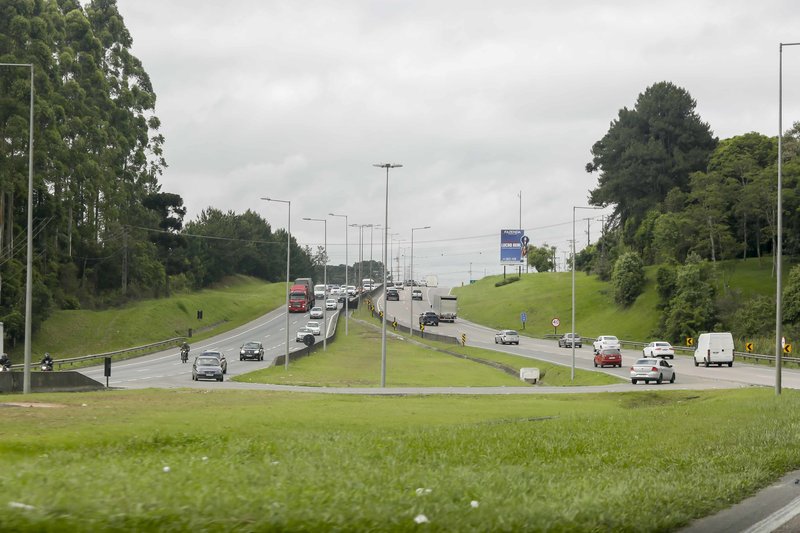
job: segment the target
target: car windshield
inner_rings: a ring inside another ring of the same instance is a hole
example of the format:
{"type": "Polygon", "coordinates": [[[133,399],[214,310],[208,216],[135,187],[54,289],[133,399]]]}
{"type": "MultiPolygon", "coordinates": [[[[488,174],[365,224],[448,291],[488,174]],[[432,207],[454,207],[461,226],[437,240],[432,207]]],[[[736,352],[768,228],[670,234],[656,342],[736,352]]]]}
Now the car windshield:
{"type": "Polygon", "coordinates": [[[319,327],[319,323],[317,322],[308,322],[306,327],[309,328],[314,328],[319,327]]]}
{"type": "Polygon", "coordinates": [[[197,366],[219,366],[219,361],[217,358],[211,357],[202,357],[197,359],[197,366]]]}
{"type": "Polygon", "coordinates": [[[259,344],[255,342],[247,342],[249,343],[245,343],[243,347],[245,349],[259,349],[259,344]]]}

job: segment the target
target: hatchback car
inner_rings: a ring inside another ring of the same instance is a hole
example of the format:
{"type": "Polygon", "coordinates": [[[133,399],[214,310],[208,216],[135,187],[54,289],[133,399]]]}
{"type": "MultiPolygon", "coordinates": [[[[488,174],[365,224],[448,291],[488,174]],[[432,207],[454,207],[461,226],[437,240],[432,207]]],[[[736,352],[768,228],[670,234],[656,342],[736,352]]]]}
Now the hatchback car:
{"type": "Polygon", "coordinates": [[[422,300],[422,293],[421,289],[413,288],[411,294],[411,299],[414,300],[422,300]]]}
{"type": "Polygon", "coordinates": [[[321,327],[319,322],[313,321],[308,321],[305,327],[311,330],[314,335],[320,335],[321,333],[321,327]]]}
{"type": "Polygon", "coordinates": [[[262,343],[258,341],[250,341],[243,344],[240,348],[240,361],[247,359],[252,359],[261,361],[264,357],[264,351],[262,343]]]}
{"type": "Polygon", "coordinates": [[[519,345],[519,335],[517,331],[513,330],[499,330],[495,335],[495,344],[514,344],[519,345]]]}
{"type": "Polygon", "coordinates": [[[663,359],[657,358],[644,358],[636,361],[630,371],[631,379],[631,383],[635,385],[639,381],[643,381],[647,383],[654,381],[659,384],[668,379],[670,383],[674,383],[676,376],[674,369],[670,363],[663,359]]]}
{"type": "Polygon", "coordinates": [[[325,305],[326,310],[337,310],[338,308],[338,303],[336,299],[330,298],[326,300],[325,305]]]}
{"type": "Polygon", "coordinates": [[[611,348],[609,349],[604,349],[594,356],[594,366],[596,367],[600,366],[601,368],[607,365],[621,367],[622,365],[622,359],[621,350],[611,348]]]}
{"type": "Polygon", "coordinates": [[[297,330],[296,337],[296,342],[305,342],[306,336],[314,337],[314,332],[310,328],[306,327],[302,327],[297,330]]]}
{"type": "Polygon", "coordinates": [[[643,356],[652,358],[654,357],[658,357],[674,359],[674,354],[675,354],[673,346],[669,342],[659,341],[653,341],[643,348],[643,356]]]}
{"type": "Polygon", "coordinates": [[[323,319],[324,317],[324,312],[322,308],[323,307],[313,307],[310,311],[310,315],[309,315],[311,319],[323,319]]]}
{"type": "Polygon", "coordinates": [[[227,374],[227,360],[225,356],[221,351],[217,350],[207,350],[200,354],[200,357],[215,357],[218,359],[223,372],[223,374],[227,374]]]}
{"type": "Polygon", "coordinates": [[[419,314],[419,325],[428,325],[439,326],[439,318],[437,314],[433,311],[427,311],[419,314]]]}
{"type": "MultiPolygon", "coordinates": [[[[566,333],[559,338],[558,343],[558,347],[571,348],[573,345],[573,333],[566,333]]],[[[574,335],[574,343],[575,347],[580,348],[582,347],[582,340],[580,336],[576,332],[574,335]]]]}
{"type": "Polygon", "coordinates": [[[218,358],[210,356],[201,355],[196,358],[192,366],[192,380],[195,381],[202,379],[214,379],[221,382],[224,380],[223,371],[218,358]]]}
{"type": "Polygon", "coordinates": [[[389,301],[399,301],[400,299],[397,289],[393,288],[387,288],[386,293],[386,300],[389,301]]]}

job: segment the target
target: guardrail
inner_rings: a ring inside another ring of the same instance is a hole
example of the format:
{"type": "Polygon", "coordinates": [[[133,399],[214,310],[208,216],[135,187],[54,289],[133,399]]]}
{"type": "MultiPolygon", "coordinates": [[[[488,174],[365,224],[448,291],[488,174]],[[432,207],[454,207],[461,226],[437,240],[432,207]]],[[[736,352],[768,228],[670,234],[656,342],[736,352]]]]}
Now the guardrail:
{"type": "MultiPolygon", "coordinates": [[[[762,354],[758,354],[747,352],[734,351],[734,357],[757,360],[755,361],[767,361],[774,363],[776,359],[775,355],[762,354]]],[[[648,345],[649,343],[634,341],[620,340],[621,345],[636,348],[642,348],[648,345]]],[[[686,353],[686,354],[695,352],[695,347],[673,346],[674,350],[686,353]]],[[[786,363],[800,364],[800,358],[783,356],[782,361],[786,363]]],[[[559,339],[562,335],[546,334],[545,338],[554,340],[559,339]]],[[[587,344],[593,337],[586,337],[587,344]]]]}
{"type": "MultiPolygon", "coordinates": [[[[125,355],[132,355],[141,352],[151,352],[158,348],[174,345],[186,339],[186,337],[177,337],[157,342],[130,348],[98,354],[94,354],[62,359],[53,359],[54,367],[61,368],[67,365],[72,366],[77,363],[110,357],[125,355]]],[[[12,369],[23,369],[25,364],[15,364],[11,366],[12,369]]],[[[31,366],[38,366],[40,361],[32,361],[31,366]]],[[[118,357],[118,359],[124,359],[128,357],[118,357]]]]}

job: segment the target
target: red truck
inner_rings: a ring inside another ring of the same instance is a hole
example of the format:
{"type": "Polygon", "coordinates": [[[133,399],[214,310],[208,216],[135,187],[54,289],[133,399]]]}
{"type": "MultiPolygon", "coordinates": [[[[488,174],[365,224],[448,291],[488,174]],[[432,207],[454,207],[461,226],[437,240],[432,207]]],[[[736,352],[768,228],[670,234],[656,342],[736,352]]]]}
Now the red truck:
{"type": "Polygon", "coordinates": [[[309,311],[313,302],[312,301],[312,296],[309,291],[308,286],[304,284],[296,284],[291,286],[289,297],[289,312],[300,312],[304,313],[309,311]]]}

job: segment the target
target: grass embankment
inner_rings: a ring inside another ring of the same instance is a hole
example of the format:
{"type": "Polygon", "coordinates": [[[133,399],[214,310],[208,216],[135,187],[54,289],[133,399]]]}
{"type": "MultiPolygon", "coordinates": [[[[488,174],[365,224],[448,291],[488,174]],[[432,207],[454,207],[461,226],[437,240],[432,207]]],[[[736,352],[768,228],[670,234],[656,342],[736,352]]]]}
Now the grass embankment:
{"type": "Polygon", "coordinates": [[[626,394],[470,397],[362,397],[197,389],[36,395],[35,401],[59,404],[51,408],[4,408],[0,450],[4,465],[0,473],[0,529],[8,531],[417,531],[416,516],[425,515],[431,531],[669,531],[737,501],[800,465],[795,445],[800,395],[788,390],[778,398],[769,390],[631,392],[626,394]]]}
{"type": "MultiPolygon", "coordinates": [[[[571,301],[572,295],[571,272],[523,274],[520,280],[497,288],[494,283],[502,280],[502,276],[490,276],[470,285],[454,289],[453,293],[459,296],[459,315],[471,321],[497,328],[521,328],[520,315],[523,311],[527,313],[526,329],[520,333],[536,336],[555,333],[550,321],[556,317],[560,319],[559,335],[571,330],[571,301]]],[[[599,280],[597,276],[576,273],[575,300],[576,332],[590,339],[603,334],[613,334],[624,340],[649,342],[658,324],[660,312],[655,279],[658,266],[645,268],[646,280],[643,292],[629,308],[621,308],[614,302],[612,284],[599,280]]],[[[745,298],[760,295],[771,296],[774,292],[775,283],[770,258],[759,259],[717,261],[717,290],[720,295],[735,290],[745,298]]]]}
{"type": "MultiPolygon", "coordinates": [[[[596,385],[619,383],[619,379],[604,373],[576,370],[575,381],[571,381],[570,368],[500,352],[415,338],[410,341],[407,335],[394,334],[387,330],[386,387],[444,387],[529,386],[519,380],[519,368],[532,366],[539,368],[542,378],[540,384],[545,386],[596,385]],[[497,367],[501,365],[514,371],[513,376],[497,367]]],[[[349,335],[345,335],[345,321],[340,317],[335,342],[329,343],[326,352],[319,347],[311,356],[292,360],[288,373],[282,366],[268,368],[232,378],[241,382],[334,387],[380,387],[381,365],[381,335],[378,318],[372,318],[364,308],[360,308],[349,322],[349,335]]]]}
{"type": "MultiPolygon", "coordinates": [[[[215,287],[197,292],[175,295],[171,298],[144,300],[124,307],[100,311],[80,310],[65,310],[54,313],[42,326],[33,339],[32,351],[37,354],[49,351],[57,358],[71,357],[134,347],[175,337],[186,336],[190,328],[194,329],[193,339],[202,339],[232,329],[269,311],[282,305],[285,300],[285,283],[269,284],[257,279],[243,276],[234,276],[215,287]],[[203,320],[197,320],[197,310],[203,310],[203,320]]],[[[21,358],[22,347],[18,346],[11,354],[13,360],[21,358]]]]}

